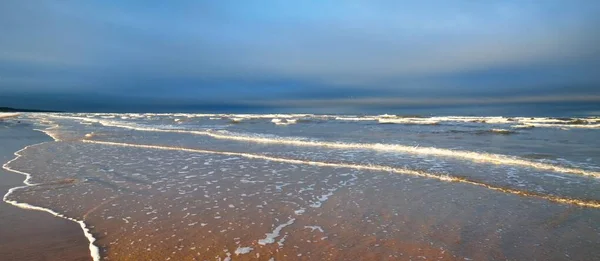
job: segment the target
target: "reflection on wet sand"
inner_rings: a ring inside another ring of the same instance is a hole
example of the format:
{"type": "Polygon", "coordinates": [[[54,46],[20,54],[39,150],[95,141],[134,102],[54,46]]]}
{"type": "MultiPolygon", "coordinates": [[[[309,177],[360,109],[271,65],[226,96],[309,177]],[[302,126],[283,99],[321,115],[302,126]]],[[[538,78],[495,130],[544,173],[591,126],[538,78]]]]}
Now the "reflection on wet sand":
{"type": "Polygon", "coordinates": [[[446,183],[437,179],[406,175],[394,175],[385,170],[293,163],[231,154],[199,153],[192,151],[154,149],[86,143],[79,141],[45,143],[25,150],[22,157],[10,163],[11,167],[32,174],[31,182],[43,185],[16,190],[10,197],[38,206],[51,208],[89,224],[103,257],[112,260],[414,260],[424,259],[443,260],[565,260],[591,260],[599,258],[600,253],[593,251],[600,242],[597,222],[600,218],[599,210],[552,202],[535,197],[524,197],[462,182],[446,183]]]}

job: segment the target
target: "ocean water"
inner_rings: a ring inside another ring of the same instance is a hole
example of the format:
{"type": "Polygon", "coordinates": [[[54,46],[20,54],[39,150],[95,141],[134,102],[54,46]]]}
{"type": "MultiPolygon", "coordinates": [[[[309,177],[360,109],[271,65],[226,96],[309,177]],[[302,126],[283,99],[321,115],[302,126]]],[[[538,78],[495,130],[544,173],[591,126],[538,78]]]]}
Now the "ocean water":
{"type": "Polygon", "coordinates": [[[600,228],[600,118],[502,117],[413,117],[390,115],[332,115],[286,114],[239,115],[225,114],[32,114],[21,115],[21,119],[31,121],[56,141],[27,147],[5,167],[29,175],[28,186],[12,191],[4,200],[37,206],[80,222],[90,233],[93,246],[99,248],[99,258],[110,260],[506,260],[600,260],[600,228]]]}

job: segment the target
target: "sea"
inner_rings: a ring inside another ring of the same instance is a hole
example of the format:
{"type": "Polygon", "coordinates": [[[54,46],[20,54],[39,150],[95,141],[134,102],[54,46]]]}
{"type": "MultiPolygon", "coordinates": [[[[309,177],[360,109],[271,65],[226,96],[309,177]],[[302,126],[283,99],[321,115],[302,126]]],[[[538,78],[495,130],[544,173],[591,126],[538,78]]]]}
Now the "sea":
{"type": "Polygon", "coordinates": [[[519,117],[384,115],[125,113],[23,113],[18,119],[49,135],[54,140],[22,148],[3,168],[26,175],[25,185],[10,190],[3,201],[25,208],[44,211],[79,223],[90,242],[90,255],[93,260],[475,260],[600,260],[600,117],[519,117]]]}

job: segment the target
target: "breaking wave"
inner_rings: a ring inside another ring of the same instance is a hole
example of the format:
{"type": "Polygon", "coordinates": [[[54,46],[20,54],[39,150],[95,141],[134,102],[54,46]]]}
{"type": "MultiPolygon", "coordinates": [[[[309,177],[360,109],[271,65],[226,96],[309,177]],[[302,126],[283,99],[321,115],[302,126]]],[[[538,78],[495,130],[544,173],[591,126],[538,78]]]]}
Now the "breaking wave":
{"type": "Polygon", "coordinates": [[[485,188],[491,190],[516,195],[541,199],[557,203],[574,205],[592,208],[600,208],[600,201],[596,200],[589,200],[549,195],[509,188],[496,186],[470,179],[443,174],[430,173],[425,171],[377,165],[365,165],[345,163],[340,163],[313,161],[275,157],[249,153],[217,151],[178,147],[138,144],[100,141],[86,140],[82,140],[82,142],[95,144],[128,147],[134,147],[148,149],[170,150],[190,152],[194,153],[217,154],[222,155],[243,157],[253,159],[260,159],[277,162],[308,165],[324,167],[343,168],[372,171],[380,171],[426,178],[439,180],[440,181],[453,183],[457,182],[485,188]]]}
{"type": "Polygon", "coordinates": [[[379,117],[378,122],[382,124],[405,124],[426,125],[437,125],[440,123],[439,121],[425,118],[424,119],[418,118],[400,118],[396,119],[392,118],[380,118],[379,117]]]}
{"type": "Polygon", "coordinates": [[[308,147],[323,147],[339,149],[360,149],[390,152],[396,152],[420,155],[427,155],[454,158],[478,162],[509,165],[520,166],[543,170],[594,177],[595,178],[600,178],[600,172],[556,165],[522,159],[512,156],[480,152],[447,149],[431,147],[416,147],[397,144],[365,143],[353,143],[318,141],[314,141],[301,139],[274,137],[260,137],[243,135],[226,131],[195,130],[175,129],[165,129],[141,126],[133,124],[126,124],[110,121],[72,117],[66,117],[78,120],[99,122],[106,126],[136,130],[140,131],[159,132],[184,133],[207,136],[217,139],[268,144],[277,144],[308,147]]]}

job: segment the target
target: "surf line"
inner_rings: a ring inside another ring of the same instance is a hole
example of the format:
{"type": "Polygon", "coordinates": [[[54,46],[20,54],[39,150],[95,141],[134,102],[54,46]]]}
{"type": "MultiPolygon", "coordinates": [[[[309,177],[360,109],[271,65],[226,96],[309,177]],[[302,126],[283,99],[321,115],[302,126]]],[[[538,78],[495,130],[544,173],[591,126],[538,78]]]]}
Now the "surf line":
{"type": "Polygon", "coordinates": [[[506,155],[458,150],[454,150],[431,147],[416,147],[397,144],[365,143],[351,143],[316,141],[311,141],[281,138],[279,139],[222,134],[209,131],[181,130],[173,129],[165,129],[131,126],[116,123],[109,121],[67,116],[53,115],[49,115],[53,117],[71,119],[99,123],[106,126],[142,131],[153,132],[178,133],[183,133],[207,136],[218,139],[267,144],[276,144],[309,147],[322,147],[338,149],[358,149],[391,152],[398,152],[419,155],[428,155],[469,160],[473,162],[480,162],[528,167],[536,169],[563,173],[574,174],[596,178],[600,178],[600,172],[556,165],[520,159],[506,155]]]}
{"type": "MultiPolygon", "coordinates": [[[[29,187],[37,186],[40,184],[31,183],[31,174],[11,168],[9,164],[23,156],[21,152],[29,148],[47,143],[47,141],[33,145],[29,145],[14,153],[16,157],[9,161],[3,164],[2,168],[8,171],[20,174],[26,177],[24,181],[25,186],[20,186],[9,189],[7,193],[3,197],[3,201],[7,203],[22,209],[41,211],[49,213],[57,217],[63,218],[74,222],[78,223],[83,231],[84,235],[89,242],[89,247],[90,255],[93,261],[100,261],[100,252],[98,247],[94,243],[96,240],[83,220],[79,220],[74,218],[68,217],[51,209],[32,205],[25,203],[18,202],[15,200],[10,200],[9,196],[17,190],[29,187]]],[[[54,136],[48,135],[56,141],[58,140],[54,136]]],[[[46,133],[44,130],[37,130],[46,133]]]]}
{"type": "Polygon", "coordinates": [[[490,190],[526,197],[542,199],[557,203],[581,206],[581,207],[600,208],[600,201],[596,200],[586,200],[566,197],[562,197],[543,194],[490,185],[485,183],[461,177],[435,174],[416,170],[377,165],[363,165],[347,163],[338,163],[311,161],[276,157],[238,152],[229,152],[166,146],[125,143],[89,140],[80,140],[85,143],[115,146],[165,150],[190,152],[195,153],[214,154],[231,156],[235,156],[253,159],[260,159],[277,162],[337,168],[348,168],[360,170],[389,172],[398,174],[415,176],[424,178],[435,179],[446,182],[457,182],[485,188],[490,190]]]}

